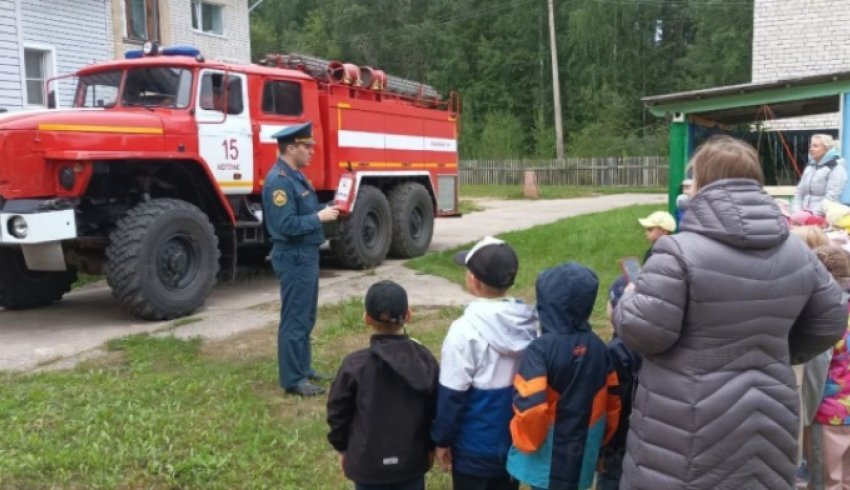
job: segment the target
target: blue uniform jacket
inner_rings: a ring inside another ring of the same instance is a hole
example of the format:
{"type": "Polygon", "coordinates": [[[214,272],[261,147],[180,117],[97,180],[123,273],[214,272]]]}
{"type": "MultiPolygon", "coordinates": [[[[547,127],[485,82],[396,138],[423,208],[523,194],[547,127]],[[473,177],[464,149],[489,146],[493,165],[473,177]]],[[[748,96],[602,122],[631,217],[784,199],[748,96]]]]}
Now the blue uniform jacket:
{"type": "Polygon", "coordinates": [[[262,195],[264,214],[268,232],[275,243],[286,246],[319,245],[325,241],[322,224],[316,214],[322,207],[313,188],[301,172],[293,169],[279,158],[265,179],[262,195]]]}

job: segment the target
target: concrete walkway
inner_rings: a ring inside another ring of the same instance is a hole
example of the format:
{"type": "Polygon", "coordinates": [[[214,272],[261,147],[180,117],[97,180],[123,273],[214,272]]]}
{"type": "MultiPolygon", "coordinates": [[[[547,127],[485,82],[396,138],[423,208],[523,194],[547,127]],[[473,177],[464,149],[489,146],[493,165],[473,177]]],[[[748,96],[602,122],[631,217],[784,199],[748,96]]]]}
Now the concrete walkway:
{"type": "MultiPolygon", "coordinates": [[[[68,294],[62,301],[48,308],[24,311],[0,311],[0,370],[31,370],[35,368],[67,368],[84,359],[100,354],[99,346],[110,339],[147,332],[160,332],[184,338],[199,336],[210,339],[221,339],[240,332],[264,327],[278,320],[278,290],[276,281],[269,270],[244,271],[236,282],[219,285],[201,310],[191,317],[192,323],[185,319],[169,322],[144,322],[129,316],[115,302],[104,282],[94,284],[68,294]]],[[[665,204],[666,196],[651,194],[626,194],[564,200],[514,201],[484,200],[478,202],[485,210],[461,217],[437,220],[431,250],[443,250],[472,242],[484,236],[524,229],[581,214],[604,211],[634,204],[665,204]]],[[[408,290],[411,306],[444,306],[465,304],[471,298],[459,286],[442,278],[420,274],[403,266],[403,261],[390,260],[373,271],[349,271],[323,268],[320,283],[319,304],[332,304],[364,293],[370,284],[384,278],[397,281],[408,290]]]]}

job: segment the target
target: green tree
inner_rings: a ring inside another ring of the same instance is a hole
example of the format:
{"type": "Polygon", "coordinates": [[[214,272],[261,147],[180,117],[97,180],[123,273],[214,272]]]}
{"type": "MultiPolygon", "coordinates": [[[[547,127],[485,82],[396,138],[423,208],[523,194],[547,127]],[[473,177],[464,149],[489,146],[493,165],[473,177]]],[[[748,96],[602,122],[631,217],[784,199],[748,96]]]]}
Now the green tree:
{"type": "Polygon", "coordinates": [[[511,113],[505,112],[492,112],[485,116],[483,127],[474,150],[474,157],[480,159],[517,158],[524,156],[523,141],[525,132],[519,119],[511,113]]]}
{"type": "MultiPolygon", "coordinates": [[[[251,14],[252,55],[256,58],[267,52],[297,52],[379,68],[389,74],[433,85],[444,96],[454,89],[463,96],[461,151],[463,157],[486,155],[493,158],[521,156],[552,156],[554,144],[547,0],[267,0],[251,14]],[[492,136],[509,125],[518,125],[507,145],[492,136]]],[[[749,81],[752,31],[752,2],[717,0],[556,0],[556,26],[564,123],[569,154],[585,154],[610,151],[618,154],[666,150],[666,144],[658,150],[658,120],[647,113],[640,102],[642,96],[749,81]]]]}

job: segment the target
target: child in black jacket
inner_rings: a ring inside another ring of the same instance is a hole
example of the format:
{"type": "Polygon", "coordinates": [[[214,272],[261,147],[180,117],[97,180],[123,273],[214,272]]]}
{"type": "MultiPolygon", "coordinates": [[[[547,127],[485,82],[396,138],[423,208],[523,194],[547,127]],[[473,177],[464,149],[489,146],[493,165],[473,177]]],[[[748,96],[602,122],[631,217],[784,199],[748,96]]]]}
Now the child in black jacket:
{"type": "Polygon", "coordinates": [[[435,409],[439,365],[429,350],[406,335],[403,324],[410,319],[406,291],[393,281],[380,281],[369,288],[365,300],[365,321],[373,331],[369,348],[351,353],[344,359],[331,388],[327,405],[327,420],[330,427],[328,438],[331,444],[340,454],[340,464],[347,478],[354,481],[356,490],[379,488],[383,490],[424,490],[424,476],[433,463],[433,445],[429,435],[435,409]]]}

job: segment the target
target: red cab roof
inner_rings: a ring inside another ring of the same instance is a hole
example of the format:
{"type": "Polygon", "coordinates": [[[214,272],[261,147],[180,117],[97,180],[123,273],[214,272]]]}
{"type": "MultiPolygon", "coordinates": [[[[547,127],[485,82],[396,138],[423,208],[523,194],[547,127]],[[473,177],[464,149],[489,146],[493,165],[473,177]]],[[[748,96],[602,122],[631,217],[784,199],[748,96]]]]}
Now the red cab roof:
{"type": "Polygon", "coordinates": [[[104,71],[140,67],[166,66],[188,68],[186,69],[203,68],[226,70],[235,72],[260,75],[285,75],[289,78],[296,79],[312,80],[312,77],[300,71],[274,67],[267,67],[254,64],[246,64],[226,63],[215,61],[199,61],[192,57],[186,56],[173,56],[159,55],[157,56],[150,56],[134,59],[116,59],[93,64],[78,70],[77,75],[81,76],[104,71]]]}

